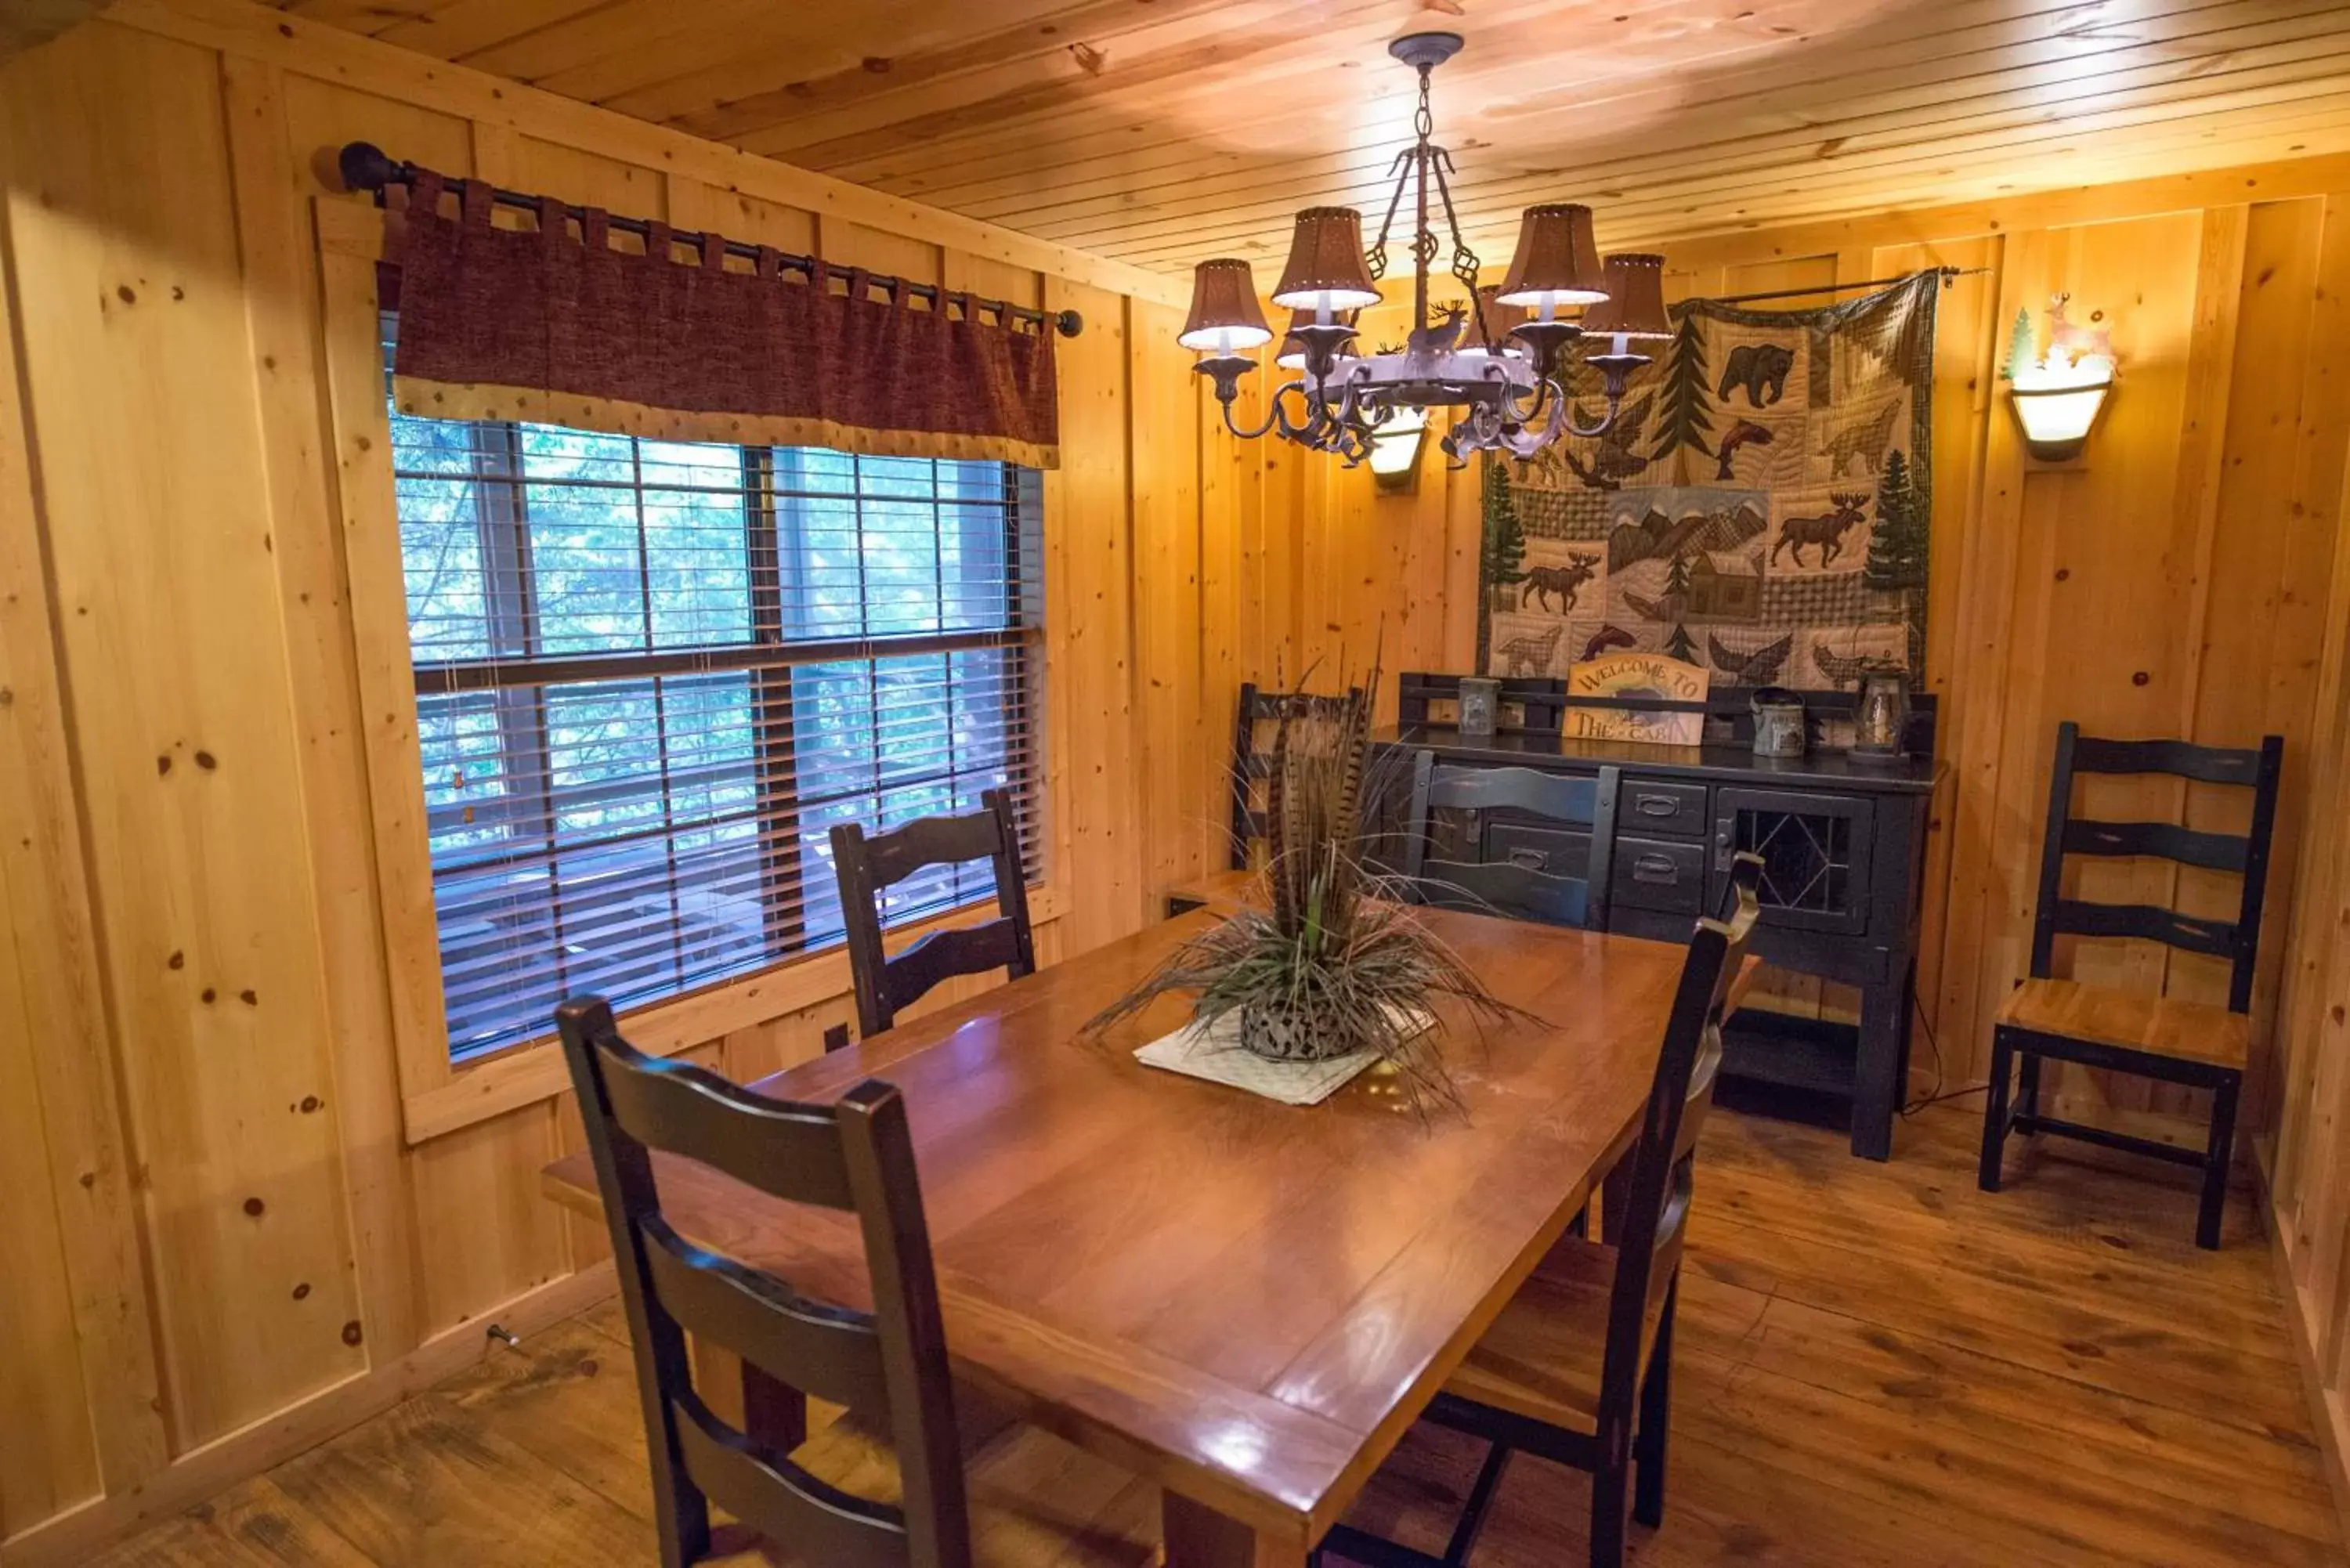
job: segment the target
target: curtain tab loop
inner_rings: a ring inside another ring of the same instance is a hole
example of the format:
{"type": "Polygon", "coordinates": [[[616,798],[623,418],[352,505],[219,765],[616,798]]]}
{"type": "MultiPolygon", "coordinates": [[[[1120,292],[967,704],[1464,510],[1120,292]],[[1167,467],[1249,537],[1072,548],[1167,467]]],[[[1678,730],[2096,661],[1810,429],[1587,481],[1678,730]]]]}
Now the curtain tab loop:
{"type": "Polygon", "coordinates": [[[461,194],[462,221],[466,227],[478,230],[490,228],[495,188],[487,182],[476,179],[467,179],[462,182],[461,194]]]}
{"type": "Polygon", "coordinates": [[[755,275],[761,279],[772,282],[777,278],[780,269],[780,252],[773,245],[762,244],[757,247],[754,267],[755,275]]]}
{"type": "Polygon", "coordinates": [[[584,208],[580,218],[583,247],[591,252],[600,252],[608,250],[609,214],[606,210],[596,207],[584,208]]]}
{"type": "Polygon", "coordinates": [[[646,251],[648,256],[664,262],[671,261],[673,229],[668,222],[661,220],[650,220],[647,224],[646,251]]]}

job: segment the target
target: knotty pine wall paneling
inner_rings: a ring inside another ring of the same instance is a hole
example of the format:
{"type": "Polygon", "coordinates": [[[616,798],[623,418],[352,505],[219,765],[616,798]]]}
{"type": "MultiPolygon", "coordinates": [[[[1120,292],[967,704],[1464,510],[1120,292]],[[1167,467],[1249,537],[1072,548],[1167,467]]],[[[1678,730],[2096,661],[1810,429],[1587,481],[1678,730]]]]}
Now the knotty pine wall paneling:
{"type": "MultiPolygon", "coordinates": [[[[244,5],[134,4],[0,67],[0,1563],[54,1563],[320,1439],[484,1353],[485,1321],[525,1332],[610,1290],[604,1238],[539,1198],[538,1168],[579,1144],[578,1116],[547,1058],[514,1054],[415,1096],[399,1043],[438,992],[429,901],[401,800],[415,789],[404,714],[363,702],[406,675],[398,588],[380,575],[393,519],[374,319],[371,205],[321,182],[336,147],[358,138],[439,167],[1031,304],[1082,310],[1086,334],[1060,343],[1067,464],[1047,483],[1047,886],[1035,899],[1048,961],[1138,928],[1171,883],[1221,862],[1221,752],[1235,686],[1262,646],[1241,603],[1263,508],[1203,504],[1201,399],[1173,337],[1180,286],[244,5]]],[[[650,1043],[745,1079],[809,1057],[853,1009],[837,952],[645,1012],[650,1043]]],[[[987,982],[957,981],[925,1004],[949,1006],[987,982]]]]}

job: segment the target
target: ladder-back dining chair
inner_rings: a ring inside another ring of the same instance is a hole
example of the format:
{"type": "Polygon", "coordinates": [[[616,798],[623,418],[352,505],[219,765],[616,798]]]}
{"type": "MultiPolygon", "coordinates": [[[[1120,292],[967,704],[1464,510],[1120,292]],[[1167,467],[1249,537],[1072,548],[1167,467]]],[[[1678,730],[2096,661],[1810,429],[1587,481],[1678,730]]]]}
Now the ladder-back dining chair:
{"type": "Polygon", "coordinates": [[[1045,1568],[1081,1560],[1142,1568],[1155,1558],[1147,1485],[1027,1426],[1004,1427],[966,1459],[905,1105],[896,1088],[868,1078],[829,1105],[767,1099],[688,1061],[649,1057],[627,1044],[602,998],[568,1000],[555,1016],[580,1106],[618,1268],[636,1363],[663,1568],[715,1561],[764,1563],[755,1544],[712,1532],[713,1504],[794,1561],[825,1568],[1045,1568]],[[688,1157],[779,1199],[853,1213],[862,1233],[873,1302],[869,1312],[803,1295],[786,1280],[695,1244],[663,1219],[654,1154],[688,1157]],[[687,1334],[728,1348],[778,1383],[845,1407],[849,1413],[785,1454],[714,1414],[694,1386],[687,1334]],[[1053,1476],[1048,1494],[1015,1478],[1053,1476]]]}
{"type": "Polygon", "coordinates": [[[1285,718],[1313,715],[1336,718],[1349,702],[1361,698],[1359,688],[1344,696],[1303,691],[1284,692],[1261,691],[1253,682],[1241,685],[1237,708],[1231,783],[1230,867],[1243,871],[1251,867],[1253,848],[1268,836],[1263,794],[1272,756],[1269,734],[1262,733],[1285,718]]]}
{"type": "Polygon", "coordinates": [[[1564,775],[1522,767],[1467,767],[1444,764],[1424,749],[1415,757],[1403,870],[1413,897],[1430,906],[1500,913],[1557,924],[1605,930],[1607,923],[1619,773],[1610,765],[1595,775],[1564,775]],[[1489,838],[1499,836],[1499,857],[1475,860],[1432,859],[1430,853],[1437,810],[1513,811],[1541,819],[1537,825],[1490,824],[1483,829],[1489,838]]]}
{"type": "Polygon", "coordinates": [[[997,787],[983,793],[983,810],[966,815],[920,818],[893,830],[869,836],[855,822],[833,826],[830,836],[859,1017],[859,1034],[868,1038],[892,1027],[898,1009],[910,1005],[946,979],[1003,968],[1014,979],[1033,973],[1035,966],[1019,831],[1008,791],[997,787]],[[983,923],[932,931],[893,958],[884,953],[879,902],[887,889],[924,869],[981,860],[992,861],[999,916],[983,923]]]}
{"type": "Polygon", "coordinates": [[[2029,972],[1997,1013],[1979,1176],[1981,1190],[1999,1191],[2007,1136],[2045,1132],[2200,1168],[2203,1177],[2196,1241],[2206,1250],[2219,1247],[2240,1092],[2250,1047],[2250,1012],[2282,764],[2282,738],[2271,734],[2255,749],[2223,749],[2172,741],[2119,741],[2087,737],[2070,721],[2059,726],[2043,843],[2029,972]],[[2054,1059],[2211,1090],[2210,1130],[2201,1153],[2046,1115],[2041,1106],[2041,1063],[2054,1059]],[[2147,940],[2227,960],[2230,968],[2226,1006],[2062,980],[2052,973],[2055,938],[2066,934],[2147,940]],[[2241,877],[2241,895],[2233,921],[2185,915],[2166,908],[2093,902],[2063,897],[2064,861],[2073,856],[2157,858],[2241,877]],[[2252,791],[2248,831],[2241,836],[2202,831],[2169,823],[2088,820],[2074,814],[2074,784],[2080,774],[2157,774],[2252,791]],[[2011,1075],[2020,1062],[2020,1080],[2011,1103],[2011,1075]]]}
{"type": "Polygon", "coordinates": [[[1432,1401],[1424,1419],[1484,1439],[1490,1448],[1442,1557],[1429,1555],[1341,1523],[1322,1542],[1323,1552],[1381,1568],[1461,1568],[1472,1549],[1513,1455],[1523,1451],[1593,1475],[1588,1558],[1594,1568],[1618,1568],[1627,1546],[1627,1501],[1635,1518],[1651,1528],[1661,1521],[1679,1263],[1694,1179],[1694,1154],[1720,1069],[1721,1014],[1759,918],[1760,857],[1742,852],[1733,863],[1723,918],[1698,921],[1669,1012],[1639,1136],[1628,1160],[1629,1194],[1619,1210],[1621,1236],[1596,1242],[1567,1234],[1548,1252],[1432,1401]]]}

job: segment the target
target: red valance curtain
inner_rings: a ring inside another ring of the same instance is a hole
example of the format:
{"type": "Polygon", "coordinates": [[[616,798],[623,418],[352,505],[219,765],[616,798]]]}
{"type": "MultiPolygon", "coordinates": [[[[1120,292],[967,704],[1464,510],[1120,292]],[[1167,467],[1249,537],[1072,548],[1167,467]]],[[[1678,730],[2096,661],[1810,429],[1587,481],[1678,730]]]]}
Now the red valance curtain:
{"type": "Polygon", "coordinates": [[[642,254],[612,248],[606,213],[588,208],[576,235],[564,203],[543,202],[536,230],[493,225],[493,189],[481,181],[457,181],[458,215],[442,213],[442,177],[418,171],[388,258],[399,267],[395,396],[403,411],[435,418],[525,420],[668,439],[827,447],[867,454],[1006,461],[1041,468],[1057,467],[1057,410],[1052,332],[981,320],[968,295],[945,294],[929,309],[898,296],[876,298],[863,271],[816,265],[811,279],[782,271],[773,247],[762,247],[751,270],[729,268],[720,237],[703,236],[699,264],[673,260],[670,226],[653,223],[642,254]]]}

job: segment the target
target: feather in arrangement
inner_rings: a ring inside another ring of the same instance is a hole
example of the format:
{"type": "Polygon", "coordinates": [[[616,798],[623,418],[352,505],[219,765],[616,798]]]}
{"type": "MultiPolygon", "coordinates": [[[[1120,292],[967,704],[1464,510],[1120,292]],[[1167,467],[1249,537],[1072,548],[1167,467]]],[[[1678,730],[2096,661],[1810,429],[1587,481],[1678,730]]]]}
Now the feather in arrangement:
{"type": "Polygon", "coordinates": [[[1418,1105],[1457,1099],[1436,1047],[1442,1022],[1435,1004],[1450,1000],[1481,1026],[1513,1015],[1401,899],[1402,881],[1381,874],[1365,857],[1361,841],[1367,799],[1379,789],[1370,755],[1371,697],[1378,680],[1378,669],[1346,699],[1286,704],[1274,722],[1266,781],[1267,854],[1263,900],[1185,943],[1141,984],[1088,1023],[1096,1033],[1169,993],[1193,994],[1195,1018],[1203,1026],[1235,1018],[1239,1048],[1280,1060],[1324,1060],[1365,1052],[1392,1064],[1418,1105]]]}

